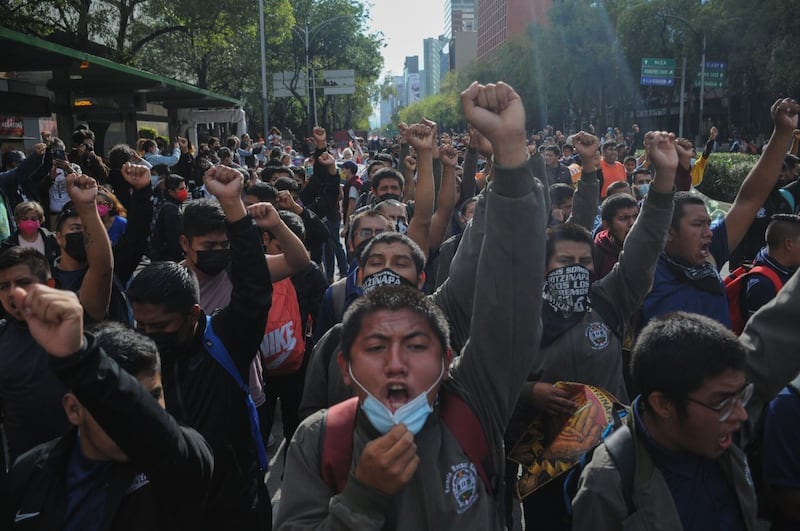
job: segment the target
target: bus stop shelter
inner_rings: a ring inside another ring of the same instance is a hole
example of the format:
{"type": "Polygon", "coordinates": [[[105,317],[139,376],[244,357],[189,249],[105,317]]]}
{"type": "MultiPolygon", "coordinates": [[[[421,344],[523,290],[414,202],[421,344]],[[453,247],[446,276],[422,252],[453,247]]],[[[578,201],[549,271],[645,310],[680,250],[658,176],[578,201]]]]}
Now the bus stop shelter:
{"type": "MultiPolygon", "coordinates": [[[[111,146],[102,146],[107,131],[114,130],[113,140],[135,145],[138,135],[138,122],[164,122],[170,136],[174,136],[190,124],[182,122],[181,117],[186,115],[185,110],[238,110],[244,124],[241,101],[172,79],[117,63],[102,57],[0,27],[0,116],[26,117],[30,119],[55,118],[59,135],[66,140],[78,124],[86,123],[97,135],[97,149],[102,151],[111,146]]],[[[26,127],[25,138],[32,141],[39,136],[39,131],[32,132],[26,127]]]]}

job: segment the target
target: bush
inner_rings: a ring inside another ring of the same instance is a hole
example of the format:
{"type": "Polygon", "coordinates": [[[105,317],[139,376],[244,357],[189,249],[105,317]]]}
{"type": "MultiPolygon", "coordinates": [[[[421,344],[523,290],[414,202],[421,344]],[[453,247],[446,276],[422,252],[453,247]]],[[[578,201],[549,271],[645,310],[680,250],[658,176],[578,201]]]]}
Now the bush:
{"type": "Polygon", "coordinates": [[[138,132],[138,136],[139,138],[155,140],[157,135],[157,132],[155,128],[146,127],[142,127],[138,132]]]}
{"type": "Polygon", "coordinates": [[[732,203],[741,186],[743,181],[756,162],[759,156],[737,153],[712,153],[706,167],[703,181],[697,188],[700,192],[713,199],[728,203],[732,203]]]}

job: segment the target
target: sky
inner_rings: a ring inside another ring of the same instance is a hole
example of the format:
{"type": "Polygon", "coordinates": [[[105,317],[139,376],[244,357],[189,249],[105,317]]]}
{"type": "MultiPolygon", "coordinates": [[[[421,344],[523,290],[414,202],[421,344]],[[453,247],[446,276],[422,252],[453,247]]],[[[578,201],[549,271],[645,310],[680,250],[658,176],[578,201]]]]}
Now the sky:
{"type": "Polygon", "coordinates": [[[373,30],[380,30],[384,36],[384,40],[387,45],[382,51],[384,59],[384,67],[383,74],[390,72],[395,75],[402,75],[405,57],[416,55],[420,56],[420,69],[423,69],[423,39],[430,37],[437,37],[444,32],[444,6],[445,0],[371,0],[372,6],[370,10],[371,26],[373,30]]]}

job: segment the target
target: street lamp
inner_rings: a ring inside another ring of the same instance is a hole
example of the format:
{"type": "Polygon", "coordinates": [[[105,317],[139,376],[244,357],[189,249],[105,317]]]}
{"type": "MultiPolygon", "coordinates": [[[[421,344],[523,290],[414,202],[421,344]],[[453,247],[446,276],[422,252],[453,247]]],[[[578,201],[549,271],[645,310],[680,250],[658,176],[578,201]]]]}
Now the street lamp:
{"type": "MultiPolygon", "coordinates": [[[[310,120],[311,114],[311,102],[313,98],[313,113],[314,125],[317,125],[316,90],[316,86],[315,79],[312,86],[312,79],[313,73],[310,69],[310,40],[324,27],[333,22],[344,19],[351,19],[355,17],[354,15],[341,15],[326,20],[310,28],[307,19],[304,30],[301,30],[296,26],[291,29],[297,37],[304,43],[305,49],[306,74],[307,88],[306,92],[307,96],[307,115],[310,120]]],[[[313,126],[309,124],[309,135],[313,126]]]]}
{"type": "Polygon", "coordinates": [[[259,16],[260,38],[261,71],[262,91],[262,110],[263,132],[263,137],[265,141],[268,137],[269,126],[268,125],[268,111],[267,88],[266,61],[265,31],[264,10],[264,0],[259,0],[259,16]]]}
{"type": "MultiPolygon", "coordinates": [[[[663,18],[672,18],[682,22],[698,37],[702,36],[701,63],[700,88],[699,113],[699,125],[697,134],[698,138],[702,138],[703,119],[705,70],[706,40],[706,35],[705,30],[701,33],[697,31],[691,23],[683,17],[667,14],[663,14],[663,18]]],[[[685,92],[686,60],[684,53],[683,63],[681,87],[680,109],[679,120],[679,136],[683,136],[683,123],[685,92]]]]}

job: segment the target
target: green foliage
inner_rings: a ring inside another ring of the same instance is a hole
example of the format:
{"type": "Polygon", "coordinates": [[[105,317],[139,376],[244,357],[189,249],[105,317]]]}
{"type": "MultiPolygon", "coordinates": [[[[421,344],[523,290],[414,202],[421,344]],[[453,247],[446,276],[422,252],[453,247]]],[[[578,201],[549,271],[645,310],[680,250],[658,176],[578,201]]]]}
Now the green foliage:
{"type": "Polygon", "coordinates": [[[732,203],[744,180],[758,159],[755,155],[736,153],[712,153],[705,170],[703,182],[696,188],[702,193],[714,199],[728,203],[732,203]]]}
{"type": "MultiPolygon", "coordinates": [[[[259,22],[258,2],[253,0],[11,0],[0,4],[0,19],[4,26],[41,37],[61,36],[59,40],[65,44],[242,100],[254,133],[262,128],[259,22]]],[[[323,126],[347,128],[366,125],[370,112],[370,90],[382,67],[381,49],[383,42],[380,34],[368,30],[365,0],[264,0],[268,82],[271,86],[271,74],[287,70],[297,72],[305,69],[305,45],[298,37],[308,23],[311,28],[324,25],[319,31],[312,31],[309,46],[314,70],[333,69],[354,69],[356,73],[356,93],[351,96],[325,96],[318,89],[317,106],[323,126]]],[[[305,89],[300,88],[291,101],[272,100],[270,115],[272,124],[303,131],[307,122],[305,89]]]]}
{"type": "Polygon", "coordinates": [[[149,139],[155,139],[157,135],[157,131],[155,128],[147,127],[141,127],[138,132],[138,138],[149,139]]]}

